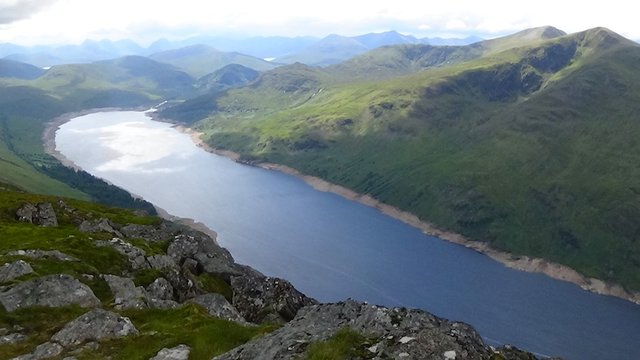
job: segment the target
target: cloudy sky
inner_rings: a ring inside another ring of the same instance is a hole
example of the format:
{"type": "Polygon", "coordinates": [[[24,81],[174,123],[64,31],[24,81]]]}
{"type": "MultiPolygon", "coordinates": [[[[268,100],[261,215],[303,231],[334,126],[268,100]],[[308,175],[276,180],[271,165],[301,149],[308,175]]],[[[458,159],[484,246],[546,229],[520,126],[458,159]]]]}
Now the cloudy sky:
{"type": "Polygon", "coordinates": [[[528,27],[552,25],[568,32],[579,31],[598,26],[605,26],[631,39],[640,39],[640,30],[635,9],[630,1],[610,0],[603,2],[584,1],[536,0],[523,2],[491,0],[455,0],[437,1],[415,0],[318,0],[314,1],[294,0],[235,0],[221,1],[187,0],[0,0],[0,43],[9,42],[24,44],[53,43],[78,43],[86,39],[114,39],[130,38],[144,45],[163,37],[177,39],[201,34],[247,36],[270,35],[299,36],[309,35],[321,37],[333,33],[348,35],[394,30],[418,36],[464,37],[470,35],[477,35],[487,38],[511,33],[528,27]]]}

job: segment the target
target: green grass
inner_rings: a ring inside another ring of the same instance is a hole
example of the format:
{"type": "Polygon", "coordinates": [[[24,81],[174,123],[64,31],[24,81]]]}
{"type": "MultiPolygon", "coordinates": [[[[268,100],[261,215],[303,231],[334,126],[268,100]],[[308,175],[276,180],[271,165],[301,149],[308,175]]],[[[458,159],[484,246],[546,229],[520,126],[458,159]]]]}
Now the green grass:
{"type": "Polygon", "coordinates": [[[177,309],[165,310],[147,310],[123,311],[123,315],[129,317],[140,333],[139,336],[101,342],[99,352],[87,351],[78,355],[78,359],[102,359],[108,356],[119,359],[148,359],[154,356],[160,349],[174,347],[181,344],[185,344],[191,347],[190,359],[210,359],[214,356],[224,353],[254,338],[273,330],[273,327],[242,326],[232,322],[210,317],[205,310],[195,304],[188,304],[177,309]]]}
{"type": "Polygon", "coordinates": [[[640,206],[639,170],[640,152],[640,124],[636,121],[640,112],[639,46],[601,28],[582,33],[526,43],[512,49],[509,41],[491,44],[481,56],[456,62],[382,80],[355,80],[333,79],[340,67],[315,70],[282,67],[257,86],[230,91],[227,96],[216,99],[216,112],[196,125],[211,145],[237,151],[246,158],[281,163],[361,192],[410,212],[445,229],[452,230],[517,255],[541,257],[570,266],[585,275],[619,283],[631,290],[640,290],[640,206]],[[293,81],[301,86],[289,93],[281,91],[293,81]]]}
{"type": "MultiPolygon", "coordinates": [[[[66,273],[82,279],[82,273],[96,276],[102,273],[120,274],[129,267],[128,260],[112,248],[95,246],[94,239],[110,239],[112,235],[103,233],[89,234],[80,232],[75,224],[81,219],[106,217],[117,223],[154,224],[161,220],[155,217],[147,216],[137,216],[129,210],[113,208],[83,201],[68,199],[63,200],[76,210],[72,213],[67,213],[57,204],[60,198],[13,191],[10,186],[3,185],[0,191],[0,254],[5,254],[10,251],[24,249],[57,250],[81,260],[77,262],[62,262],[45,259],[33,260],[17,256],[0,256],[0,260],[6,261],[14,261],[22,258],[32,264],[35,271],[30,277],[61,273],[66,273]],[[28,203],[51,202],[58,215],[59,226],[52,228],[39,227],[28,223],[18,222],[15,218],[15,212],[23,203],[28,203]]],[[[162,244],[148,244],[146,248],[152,250],[162,244]]]]}
{"type": "Polygon", "coordinates": [[[349,328],[342,328],[335,333],[332,337],[325,341],[314,343],[310,345],[306,353],[306,360],[345,360],[357,358],[358,359],[371,359],[376,355],[367,350],[372,344],[365,336],[349,328]]]}
{"type": "Polygon", "coordinates": [[[15,325],[23,328],[22,333],[28,336],[26,340],[15,344],[10,344],[0,345],[0,356],[4,359],[9,359],[21,355],[29,353],[38,345],[48,341],[52,335],[61,329],[64,325],[87,311],[88,310],[75,306],[70,307],[58,308],[36,308],[22,309],[9,313],[0,308],[0,328],[12,329],[15,325]]]}

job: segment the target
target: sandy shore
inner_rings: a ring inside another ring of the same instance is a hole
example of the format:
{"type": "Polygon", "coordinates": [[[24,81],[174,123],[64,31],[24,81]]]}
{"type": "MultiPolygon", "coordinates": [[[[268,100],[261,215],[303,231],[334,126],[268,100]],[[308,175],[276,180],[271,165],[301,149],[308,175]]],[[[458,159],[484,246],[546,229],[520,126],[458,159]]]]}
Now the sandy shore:
{"type": "MultiPolygon", "coordinates": [[[[630,292],[624,289],[621,285],[609,283],[599,279],[586,277],[569,267],[542,259],[525,256],[515,256],[509,253],[492,248],[487,243],[471,240],[459,234],[439,229],[434,225],[417,217],[413,214],[381,202],[367,194],[361,194],[345,187],[328,182],[320,178],[304,174],[290,167],[272,163],[258,163],[254,165],[269,170],[279,171],[300,178],[315,189],[321,191],[334,193],[348,199],[377,209],[384,214],[390,216],[418,229],[424,233],[474,250],[486,255],[510,268],[522,271],[542,273],[552,278],[576,284],[585,290],[600,294],[620,297],[640,305],[640,292],[630,292]]],[[[201,139],[202,134],[190,128],[180,125],[175,125],[176,129],[189,135],[196,145],[212,153],[227,157],[235,161],[240,161],[240,154],[231,151],[217,149],[210,146],[201,139]]]]}
{"type": "MultiPolygon", "coordinates": [[[[272,171],[278,171],[298,177],[317,190],[334,193],[348,199],[377,209],[383,213],[421,230],[424,233],[474,250],[486,255],[508,267],[522,271],[542,273],[552,278],[573,283],[588,291],[600,294],[614,296],[640,304],[640,292],[629,292],[619,285],[606,282],[599,279],[589,278],[566,266],[542,259],[525,256],[517,256],[491,248],[487,243],[471,240],[457,233],[442,230],[410,213],[383,203],[369,195],[357,193],[350,189],[331,183],[319,178],[303,174],[295,169],[283,165],[270,163],[259,163],[254,165],[272,171]]],[[[74,163],[55,150],[55,133],[61,125],[73,118],[94,112],[116,110],[123,109],[94,109],[81,112],[65,114],[48,123],[43,134],[43,140],[45,151],[55,157],[64,164],[74,168],[78,168],[74,163]]],[[[173,125],[177,130],[189,135],[195,144],[207,151],[238,161],[240,160],[240,155],[232,151],[217,149],[210,146],[201,139],[202,134],[190,128],[180,125],[173,125]]],[[[217,235],[214,231],[202,224],[190,219],[179,218],[170,214],[163,209],[156,207],[159,215],[166,219],[176,221],[208,234],[215,239],[217,235]]],[[[153,113],[148,114],[155,120],[175,124],[175,123],[158,117],[153,113]]]]}

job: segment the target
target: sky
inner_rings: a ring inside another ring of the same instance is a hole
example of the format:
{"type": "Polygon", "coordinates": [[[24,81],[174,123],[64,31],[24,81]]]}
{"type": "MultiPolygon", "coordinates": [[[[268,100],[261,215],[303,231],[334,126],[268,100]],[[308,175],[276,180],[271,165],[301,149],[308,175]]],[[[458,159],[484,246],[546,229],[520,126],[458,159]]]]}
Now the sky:
{"type": "Polygon", "coordinates": [[[569,33],[599,26],[603,26],[634,40],[640,39],[640,27],[633,2],[626,0],[609,0],[605,2],[548,0],[530,0],[525,2],[489,0],[442,0],[438,1],[416,0],[319,0],[315,1],[293,0],[231,0],[227,1],[179,0],[0,0],[0,43],[15,43],[24,45],[78,43],[88,39],[131,39],[145,46],[161,37],[176,40],[200,35],[245,37],[258,36],[312,36],[321,37],[334,33],[347,36],[392,30],[421,37],[464,37],[474,35],[489,38],[508,34],[530,27],[551,25],[569,33]]]}

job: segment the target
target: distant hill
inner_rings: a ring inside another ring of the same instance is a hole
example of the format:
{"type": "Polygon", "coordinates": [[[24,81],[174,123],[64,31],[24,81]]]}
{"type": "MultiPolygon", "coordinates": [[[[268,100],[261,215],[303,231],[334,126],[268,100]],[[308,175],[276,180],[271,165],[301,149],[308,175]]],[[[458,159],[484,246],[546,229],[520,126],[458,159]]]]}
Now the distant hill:
{"type": "Polygon", "coordinates": [[[166,39],[159,40],[151,44],[148,49],[150,53],[154,53],[196,45],[206,45],[225,52],[236,52],[257,57],[263,59],[280,57],[297,52],[319,40],[313,37],[299,37],[265,36],[245,38],[221,37],[199,36],[179,41],[170,41],[166,39]]]}
{"type": "Polygon", "coordinates": [[[353,39],[364,45],[369,49],[374,49],[378,47],[390,45],[413,44],[419,43],[421,41],[413,36],[409,36],[401,34],[395,31],[387,31],[389,32],[377,33],[371,33],[353,37],[353,39]]]}
{"type": "Polygon", "coordinates": [[[193,92],[194,79],[184,72],[168,64],[161,63],[141,56],[128,56],[122,58],[86,64],[75,64],[54,66],[34,82],[34,86],[68,96],[69,101],[73,98],[82,103],[96,107],[103,103],[107,104],[117,98],[119,102],[128,102],[135,104],[146,101],[161,96],[165,98],[173,98],[179,96],[186,96],[193,92]]]}
{"type": "Polygon", "coordinates": [[[36,67],[32,65],[10,60],[4,59],[0,59],[0,78],[32,79],[34,79],[40,76],[44,73],[43,69],[36,67]]]}
{"type": "MultiPolygon", "coordinates": [[[[396,45],[421,44],[430,44],[433,40],[428,38],[418,39],[416,37],[401,34],[395,31],[390,31],[381,33],[371,33],[353,37],[348,37],[336,35],[330,35],[307,47],[296,53],[283,57],[276,58],[276,61],[290,64],[297,62],[303,63],[308,65],[323,66],[337,64],[373,49],[385,46],[396,45]]],[[[467,40],[455,39],[438,39],[434,41],[439,45],[462,44],[468,44],[480,38],[471,38],[467,40]]]]}
{"type": "Polygon", "coordinates": [[[255,57],[234,52],[229,53],[220,51],[205,45],[194,45],[183,48],[156,53],[150,56],[151,59],[176,66],[196,78],[198,78],[213,72],[230,64],[238,64],[256,70],[260,71],[272,69],[279,65],[255,57]]]}
{"type": "Polygon", "coordinates": [[[203,89],[211,91],[220,91],[245,85],[257,79],[260,73],[255,70],[245,66],[237,64],[229,64],[217,70],[210,74],[204,76],[197,81],[196,85],[199,89],[203,89]]]}
{"type": "Polygon", "coordinates": [[[640,46],[607,29],[597,28],[570,35],[549,26],[469,45],[440,47],[407,44],[379,48],[332,67],[312,68],[297,64],[266,72],[248,87],[231,90],[206,105],[211,110],[201,124],[210,145],[240,152],[245,158],[280,163],[372,196],[384,202],[409,211],[445,229],[452,230],[514,254],[540,257],[568,265],[587,275],[619,283],[632,290],[640,290],[640,192],[638,188],[640,149],[640,123],[636,120],[640,110],[640,46]]]}

